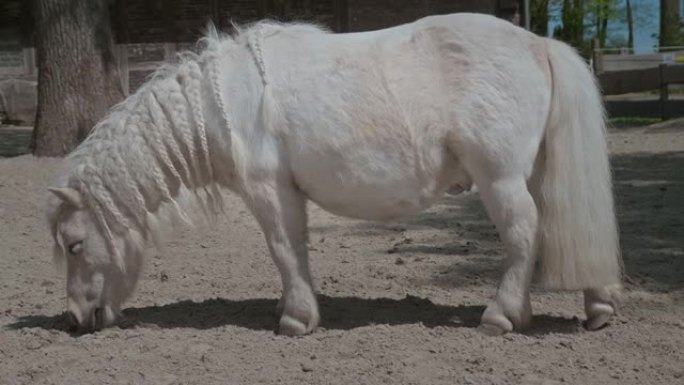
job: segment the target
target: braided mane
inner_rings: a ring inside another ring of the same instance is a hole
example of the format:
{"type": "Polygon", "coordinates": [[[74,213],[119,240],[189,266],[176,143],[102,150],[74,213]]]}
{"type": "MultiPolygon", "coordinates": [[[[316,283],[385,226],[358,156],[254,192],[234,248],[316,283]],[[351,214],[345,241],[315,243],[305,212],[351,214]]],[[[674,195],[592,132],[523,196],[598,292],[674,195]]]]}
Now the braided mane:
{"type": "MultiPolygon", "coordinates": [[[[241,47],[251,50],[265,89],[264,106],[270,105],[262,43],[264,38],[285,29],[283,24],[266,21],[244,28],[236,27],[233,37],[219,35],[211,24],[206,35],[199,43],[205,45],[201,53],[184,52],[178,55],[175,63],[164,64],[132,95],[111,110],[108,116],[97,124],[83,143],[67,157],[57,185],[70,187],[80,192],[86,208],[92,212],[108,243],[114,261],[121,269],[125,269],[124,259],[114,240],[118,237],[140,249],[140,239],[159,241],[159,230],[175,217],[186,223],[192,223],[196,216],[190,216],[184,207],[197,202],[205,219],[213,220],[223,204],[215,173],[211,163],[204,114],[206,102],[218,108],[223,130],[232,130],[227,107],[220,91],[221,61],[229,50],[241,47]],[[172,217],[159,210],[167,207],[171,209],[172,217]],[[181,193],[191,199],[178,200],[181,193]]],[[[48,205],[48,220],[54,228],[61,202],[54,202],[48,205]]],[[[287,29],[296,32],[323,32],[315,26],[289,24],[287,29]]]]}
{"type": "MultiPolygon", "coordinates": [[[[220,37],[212,27],[203,41],[206,49],[200,54],[186,52],[179,54],[176,62],[162,65],[136,92],[111,110],[108,116],[97,124],[83,143],[66,158],[64,171],[58,183],[73,188],[81,193],[85,205],[94,215],[108,242],[115,262],[123,269],[123,259],[113,240],[116,235],[127,238],[132,231],[147,239],[150,234],[155,240],[160,221],[158,217],[160,206],[168,205],[183,222],[192,223],[191,218],[177,199],[181,190],[190,193],[207,219],[212,219],[222,208],[222,199],[211,162],[205,124],[203,87],[211,86],[227,127],[226,105],[219,99],[218,80],[221,76],[218,61],[222,49],[234,43],[230,37],[220,37]]],[[[48,217],[51,222],[55,221],[58,207],[49,207],[48,217]]]]}

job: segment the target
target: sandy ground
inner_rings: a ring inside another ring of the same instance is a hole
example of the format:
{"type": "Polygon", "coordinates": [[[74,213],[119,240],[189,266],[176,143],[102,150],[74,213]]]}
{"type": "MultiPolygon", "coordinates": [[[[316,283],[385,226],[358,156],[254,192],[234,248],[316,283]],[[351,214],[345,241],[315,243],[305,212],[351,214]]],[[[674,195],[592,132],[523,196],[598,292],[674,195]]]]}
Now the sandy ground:
{"type": "Polygon", "coordinates": [[[625,301],[620,313],[607,328],[591,333],[581,327],[583,315],[580,293],[547,293],[537,289],[533,295],[534,323],[529,330],[500,337],[485,337],[474,329],[485,304],[493,296],[500,270],[503,249],[475,194],[447,197],[431,210],[401,223],[379,224],[336,218],[311,206],[311,257],[323,315],[322,327],[307,337],[291,338],[274,335],[274,310],[279,293],[279,279],[255,222],[238,200],[230,197],[226,215],[214,230],[184,232],[168,244],[164,254],[149,257],[136,296],[125,306],[126,325],[79,337],[64,332],[65,278],[51,263],[51,244],[41,209],[45,188],[58,162],[26,156],[0,160],[0,384],[274,384],[684,384],[684,132],[675,128],[623,130],[610,134],[623,248],[627,274],[625,301]]]}

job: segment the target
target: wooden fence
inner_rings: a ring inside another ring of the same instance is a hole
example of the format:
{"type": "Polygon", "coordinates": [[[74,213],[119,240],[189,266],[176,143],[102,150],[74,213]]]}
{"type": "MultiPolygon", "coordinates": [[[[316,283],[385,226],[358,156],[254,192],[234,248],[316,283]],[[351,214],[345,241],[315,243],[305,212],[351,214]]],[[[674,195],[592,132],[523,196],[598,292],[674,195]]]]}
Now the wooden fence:
{"type": "Polygon", "coordinates": [[[642,117],[656,117],[667,119],[684,116],[684,99],[673,99],[670,94],[670,85],[679,84],[684,84],[684,64],[661,64],[657,67],[607,72],[600,73],[597,75],[602,91],[605,96],[628,94],[633,93],[647,93],[638,96],[615,98],[607,97],[606,106],[609,116],[614,117],[618,116],[623,117],[635,116],[642,117]],[[657,91],[649,95],[649,91],[657,91]]]}
{"type": "Polygon", "coordinates": [[[660,52],[641,54],[634,54],[625,49],[619,49],[601,48],[595,39],[592,60],[593,68],[599,80],[606,103],[608,114],[613,117],[651,117],[665,119],[684,116],[684,93],[670,91],[680,91],[681,87],[670,87],[671,85],[684,84],[684,47],[662,47],[660,52]]]}
{"type": "MultiPolygon", "coordinates": [[[[670,85],[684,84],[684,60],[671,60],[667,63],[658,65],[656,61],[665,59],[661,55],[659,59],[653,55],[600,55],[601,65],[594,61],[599,82],[606,100],[606,107],[610,117],[653,117],[666,119],[684,116],[684,93],[670,93],[670,85]]],[[[193,48],[192,44],[176,43],[159,43],[155,44],[129,44],[116,46],[115,54],[120,70],[122,88],[127,94],[134,91],[159,64],[171,58],[179,51],[193,48]]],[[[17,78],[35,80],[37,72],[35,66],[34,49],[24,49],[23,51],[11,52],[13,61],[6,60],[8,64],[0,67],[0,78],[17,78]]],[[[684,58],[684,54],[680,55],[681,51],[676,53],[675,59],[684,58]]]]}

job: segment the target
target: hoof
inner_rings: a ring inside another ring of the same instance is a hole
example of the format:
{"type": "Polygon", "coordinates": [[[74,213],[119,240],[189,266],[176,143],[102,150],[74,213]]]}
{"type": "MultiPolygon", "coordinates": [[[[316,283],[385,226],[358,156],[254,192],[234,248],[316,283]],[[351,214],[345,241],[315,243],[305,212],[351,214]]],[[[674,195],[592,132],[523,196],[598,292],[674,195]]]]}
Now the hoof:
{"type": "Polygon", "coordinates": [[[532,319],[532,315],[531,306],[528,300],[517,306],[503,306],[498,302],[492,302],[485,310],[482,316],[480,325],[478,330],[487,335],[501,335],[516,330],[521,330],[528,326],[532,319]]]}
{"type": "Polygon", "coordinates": [[[483,323],[478,326],[476,330],[481,333],[485,335],[494,337],[503,335],[509,332],[510,332],[510,330],[506,330],[497,325],[483,323]]]}
{"type": "Polygon", "coordinates": [[[277,334],[292,336],[299,336],[311,333],[318,325],[320,320],[318,305],[314,294],[309,290],[292,290],[281,298],[276,309],[280,314],[279,324],[276,331],[277,334]]]}
{"type": "Polygon", "coordinates": [[[620,301],[621,287],[614,285],[600,288],[588,289],[584,291],[585,313],[587,317],[585,324],[586,329],[591,330],[597,330],[606,326],[610,318],[616,313],[617,305],[620,301]]]}
{"type": "Polygon", "coordinates": [[[602,303],[593,303],[587,311],[587,320],[585,324],[586,329],[591,331],[598,330],[606,326],[609,320],[614,314],[614,310],[612,306],[608,304],[602,303]]]}
{"type": "Polygon", "coordinates": [[[293,336],[300,336],[308,334],[311,332],[306,324],[292,317],[287,315],[283,315],[280,319],[279,326],[276,332],[280,335],[293,336]]]}
{"type": "Polygon", "coordinates": [[[507,318],[501,314],[497,314],[492,311],[488,311],[490,309],[488,308],[483,315],[480,325],[477,330],[482,333],[491,336],[497,336],[505,334],[509,332],[513,331],[514,327],[513,323],[507,318]]]}

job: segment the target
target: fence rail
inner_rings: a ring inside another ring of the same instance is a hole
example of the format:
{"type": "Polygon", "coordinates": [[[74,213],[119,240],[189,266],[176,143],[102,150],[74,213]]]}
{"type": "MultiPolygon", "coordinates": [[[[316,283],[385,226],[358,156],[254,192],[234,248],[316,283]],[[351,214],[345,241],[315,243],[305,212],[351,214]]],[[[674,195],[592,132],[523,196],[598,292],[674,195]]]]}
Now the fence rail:
{"type": "Polygon", "coordinates": [[[658,100],[615,100],[607,99],[606,106],[609,116],[625,116],[658,117],[667,119],[684,116],[684,100],[670,100],[670,85],[679,84],[684,84],[684,64],[662,64],[657,67],[607,72],[599,73],[597,76],[604,95],[618,95],[632,93],[646,92],[656,90],[658,91],[658,100]]]}
{"type": "MultiPolygon", "coordinates": [[[[669,85],[684,84],[684,64],[679,64],[681,60],[674,60],[669,63],[657,65],[652,61],[646,69],[639,60],[655,55],[601,55],[602,64],[595,62],[597,75],[604,96],[657,91],[648,97],[632,97],[616,99],[612,97],[606,98],[606,106],[609,116],[623,116],[656,117],[666,119],[684,116],[684,101],[671,98],[669,85]],[[624,63],[634,63],[639,62],[639,66],[627,67],[624,63]],[[620,62],[620,66],[610,64],[620,62]]],[[[158,65],[174,56],[179,51],[189,49],[193,45],[180,43],[160,43],[156,44],[138,44],[116,45],[115,54],[120,71],[122,87],[125,93],[133,92],[158,65]]],[[[0,66],[0,78],[18,78],[35,80],[37,72],[36,68],[35,53],[34,49],[25,49],[21,51],[13,51],[6,54],[5,66],[0,66]]],[[[677,56],[684,51],[677,51],[677,56]]]]}

